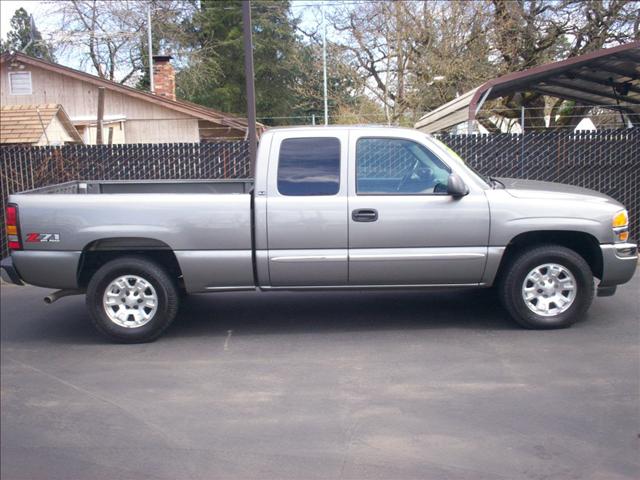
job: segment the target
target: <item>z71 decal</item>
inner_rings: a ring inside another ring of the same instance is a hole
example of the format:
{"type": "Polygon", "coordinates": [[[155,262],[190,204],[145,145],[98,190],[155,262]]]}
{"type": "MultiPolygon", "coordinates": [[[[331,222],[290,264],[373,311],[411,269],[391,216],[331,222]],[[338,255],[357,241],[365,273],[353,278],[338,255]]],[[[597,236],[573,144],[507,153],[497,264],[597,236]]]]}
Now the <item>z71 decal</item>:
{"type": "Polygon", "coordinates": [[[60,241],[60,235],[57,233],[27,233],[26,243],[55,243],[60,241]]]}

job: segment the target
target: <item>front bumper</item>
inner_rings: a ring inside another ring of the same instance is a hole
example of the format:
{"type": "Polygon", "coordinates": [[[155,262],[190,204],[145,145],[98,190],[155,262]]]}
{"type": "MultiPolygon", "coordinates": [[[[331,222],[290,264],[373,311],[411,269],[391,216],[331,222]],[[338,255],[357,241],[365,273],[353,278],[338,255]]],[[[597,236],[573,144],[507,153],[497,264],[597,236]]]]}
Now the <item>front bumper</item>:
{"type": "Polygon", "coordinates": [[[17,285],[24,285],[18,273],[13,264],[12,257],[8,257],[3,259],[0,263],[0,275],[5,282],[17,285]]]}
{"type": "Polygon", "coordinates": [[[628,282],[634,276],[638,261],[638,253],[637,244],[633,243],[622,243],[618,244],[604,244],[600,245],[603,262],[603,268],[602,277],[598,288],[611,287],[628,282]]]}

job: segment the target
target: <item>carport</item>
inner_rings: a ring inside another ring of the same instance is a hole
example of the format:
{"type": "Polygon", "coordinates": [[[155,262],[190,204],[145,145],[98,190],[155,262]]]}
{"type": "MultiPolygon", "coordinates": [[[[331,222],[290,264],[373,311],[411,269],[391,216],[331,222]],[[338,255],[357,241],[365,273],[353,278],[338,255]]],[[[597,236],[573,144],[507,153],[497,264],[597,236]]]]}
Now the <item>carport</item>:
{"type": "Polygon", "coordinates": [[[426,114],[415,124],[415,128],[428,133],[442,131],[464,122],[469,122],[469,131],[471,131],[479,112],[486,101],[521,92],[534,92],[558,98],[575,101],[578,105],[599,106],[615,109],[621,112],[628,121],[635,126],[640,126],[640,40],[625,45],[599,50],[580,56],[557,62],[545,64],[522,71],[512,73],[490,80],[426,114]]]}

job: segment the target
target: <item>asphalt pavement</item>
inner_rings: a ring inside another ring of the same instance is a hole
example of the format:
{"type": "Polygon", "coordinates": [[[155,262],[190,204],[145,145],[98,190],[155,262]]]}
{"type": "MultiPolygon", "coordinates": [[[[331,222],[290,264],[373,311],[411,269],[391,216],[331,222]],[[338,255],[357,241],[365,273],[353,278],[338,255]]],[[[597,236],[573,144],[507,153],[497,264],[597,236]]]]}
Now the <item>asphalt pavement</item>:
{"type": "Polygon", "coordinates": [[[82,297],[65,298],[49,306],[42,302],[46,289],[1,285],[1,479],[333,479],[552,479],[637,480],[640,476],[640,279],[638,275],[613,297],[596,299],[587,317],[570,329],[555,331],[526,331],[511,323],[490,291],[416,292],[240,293],[188,297],[172,328],[154,344],[118,345],[107,342],[90,327],[82,297]]]}

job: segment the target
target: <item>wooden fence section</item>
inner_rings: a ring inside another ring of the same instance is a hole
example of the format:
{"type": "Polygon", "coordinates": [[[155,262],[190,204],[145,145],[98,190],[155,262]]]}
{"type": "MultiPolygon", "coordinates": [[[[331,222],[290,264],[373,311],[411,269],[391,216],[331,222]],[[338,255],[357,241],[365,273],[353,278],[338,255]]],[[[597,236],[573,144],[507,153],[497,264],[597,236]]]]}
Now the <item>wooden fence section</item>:
{"type": "MultiPolygon", "coordinates": [[[[629,129],[598,132],[577,133],[567,132],[477,135],[445,135],[438,137],[481,173],[494,176],[515,177],[560,182],[594,189],[610,195],[627,206],[632,217],[632,236],[637,239],[640,235],[640,129],[629,129]]],[[[212,143],[104,145],[73,145],[58,147],[0,147],[0,194],[1,198],[0,229],[2,256],[7,255],[4,215],[7,198],[10,193],[73,180],[213,179],[230,178],[247,178],[249,174],[248,143],[244,141],[212,143]]]]}

